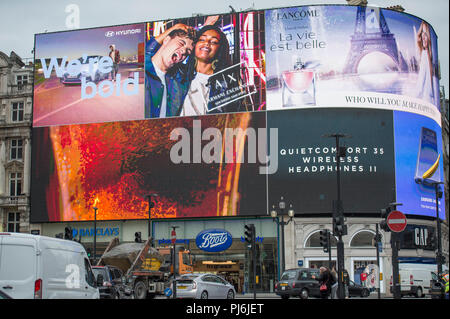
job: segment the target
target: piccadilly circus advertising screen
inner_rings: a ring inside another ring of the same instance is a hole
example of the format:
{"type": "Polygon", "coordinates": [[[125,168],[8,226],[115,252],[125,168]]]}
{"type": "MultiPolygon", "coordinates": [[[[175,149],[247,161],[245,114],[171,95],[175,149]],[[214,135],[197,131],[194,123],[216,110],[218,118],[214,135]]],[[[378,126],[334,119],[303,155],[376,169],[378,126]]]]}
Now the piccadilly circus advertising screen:
{"type": "MultiPolygon", "coordinates": [[[[339,162],[343,208],[346,214],[375,214],[392,202],[401,202],[404,214],[435,217],[434,183],[443,180],[442,140],[438,74],[437,37],[432,27],[418,17],[386,9],[343,5],[293,7],[147,22],[35,35],[35,77],[34,94],[31,199],[31,222],[85,221],[94,219],[94,206],[98,220],[147,219],[149,210],[148,195],[157,194],[151,218],[179,218],[245,216],[267,216],[282,195],[298,215],[330,214],[336,194],[337,147],[330,135],[345,134],[340,143],[347,149],[339,162]]],[[[444,206],[439,204],[441,217],[445,216],[444,206]]]]}

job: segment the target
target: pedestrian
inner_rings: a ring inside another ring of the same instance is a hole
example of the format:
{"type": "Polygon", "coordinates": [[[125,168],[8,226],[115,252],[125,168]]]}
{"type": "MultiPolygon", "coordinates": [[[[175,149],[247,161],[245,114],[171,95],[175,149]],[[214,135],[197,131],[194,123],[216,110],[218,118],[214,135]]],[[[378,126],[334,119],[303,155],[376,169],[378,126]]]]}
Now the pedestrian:
{"type": "Polygon", "coordinates": [[[349,290],[350,280],[348,272],[345,268],[343,271],[343,282],[345,289],[345,298],[348,299],[349,297],[349,290]]]}
{"type": "Polygon", "coordinates": [[[335,282],[334,283],[331,287],[331,299],[338,299],[337,295],[338,281],[338,277],[335,266],[334,265],[331,271],[331,275],[332,275],[335,282]]]}
{"type": "Polygon", "coordinates": [[[368,287],[367,283],[367,279],[368,273],[367,274],[366,270],[365,268],[361,274],[360,273],[361,285],[364,287],[368,287]]]}
{"type": "Polygon", "coordinates": [[[314,274],[312,277],[314,279],[318,281],[319,281],[320,289],[320,294],[322,299],[328,299],[331,293],[331,287],[334,282],[332,281],[334,280],[328,268],[322,266],[319,269],[320,272],[318,277],[317,278],[314,274]]]}

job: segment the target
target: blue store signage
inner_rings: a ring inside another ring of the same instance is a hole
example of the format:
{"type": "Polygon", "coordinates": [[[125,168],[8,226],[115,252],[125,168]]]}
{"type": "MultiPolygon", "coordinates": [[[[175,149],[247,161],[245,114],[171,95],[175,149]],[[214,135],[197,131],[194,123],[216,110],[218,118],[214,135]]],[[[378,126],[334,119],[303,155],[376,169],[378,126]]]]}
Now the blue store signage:
{"type": "MultiPolygon", "coordinates": [[[[119,236],[119,227],[109,228],[111,227],[101,228],[97,227],[96,230],[96,236],[101,236],[99,237],[108,236],[119,236]]],[[[94,235],[94,228],[84,228],[76,229],[78,228],[73,228],[72,230],[72,234],[74,238],[78,237],[93,237],[94,235]]]]}
{"type": "Polygon", "coordinates": [[[231,246],[232,242],[232,235],[227,231],[223,229],[209,229],[201,232],[197,235],[196,240],[196,244],[198,248],[207,252],[218,252],[223,251],[227,249],[231,246]]]}

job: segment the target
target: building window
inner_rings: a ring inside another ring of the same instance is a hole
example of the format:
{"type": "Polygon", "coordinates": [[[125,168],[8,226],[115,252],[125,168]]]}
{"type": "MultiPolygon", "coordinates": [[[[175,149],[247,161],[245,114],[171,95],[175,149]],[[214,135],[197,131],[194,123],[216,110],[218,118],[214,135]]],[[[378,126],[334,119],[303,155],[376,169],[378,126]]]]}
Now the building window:
{"type": "Polygon", "coordinates": [[[11,142],[11,153],[10,159],[13,160],[21,160],[23,157],[23,140],[19,139],[12,139],[11,142]]]}
{"type": "Polygon", "coordinates": [[[12,212],[8,213],[8,222],[7,226],[8,232],[20,232],[20,213],[15,212],[12,212]]]}
{"type": "Polygon", "coordinates": [[[17,85],[19,90],[24,89],[22,88],[28,84],[28,75],[17,75],[17,85]]]}
{"type": "Polygon", "coordinates": [[[22,193],[22,173],[10,173],[10,196],[20,196],[22,193]]]}
{"type": "Polygon", "coordinates": [[[373,247],[373,240],[375,235],[376,234],[370,231],[361,231],[355,235],[351,240],[350,245],[350,247],[373,247]]]}
{"type": "Polygon", "coordinates": [[[19,122],[23,121],[24,115],[24,103],[22,102],[15,102],[13,103],[12,104],[12,121],[15,122],[19,122]]]}
{"type": "MultiPolygon", "coordinates": [[[[318,231],[314,233],[307,239],[305,246],[306,247],[314,248],[317,247],[321,247],[320,242],[320,231],[318,231]]],[[[332,234],[330,237],[331,242],[331,246],[334,247],[337,245],[337,240],[332,234]]]]}

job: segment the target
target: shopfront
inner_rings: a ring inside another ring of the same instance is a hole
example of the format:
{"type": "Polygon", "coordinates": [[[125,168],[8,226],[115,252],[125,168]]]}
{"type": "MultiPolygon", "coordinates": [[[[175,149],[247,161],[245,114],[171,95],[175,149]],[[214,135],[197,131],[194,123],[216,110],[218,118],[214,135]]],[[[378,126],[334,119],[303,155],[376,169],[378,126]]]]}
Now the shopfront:
{"type": "Polygon", "coordinates": [[[218,220],[154,221],[153,226],[155,245],[160,246],[171,246],[171,234],[174,226],[176,232],[177,244],[189,250],[193,259],[194,272],[201,273],[214,273],[222,276],[235,286],[236,292],[241,293],[253,292],[253,285],[250,252],[243,237],[245,224],[254,224],[256,231],[257,252],[256,279],[256,290],[260,292],[272,292],[277,276],[278,257],[276,224],[269,218],[261,218],[257,219],[222,219],[218,220]]]}

